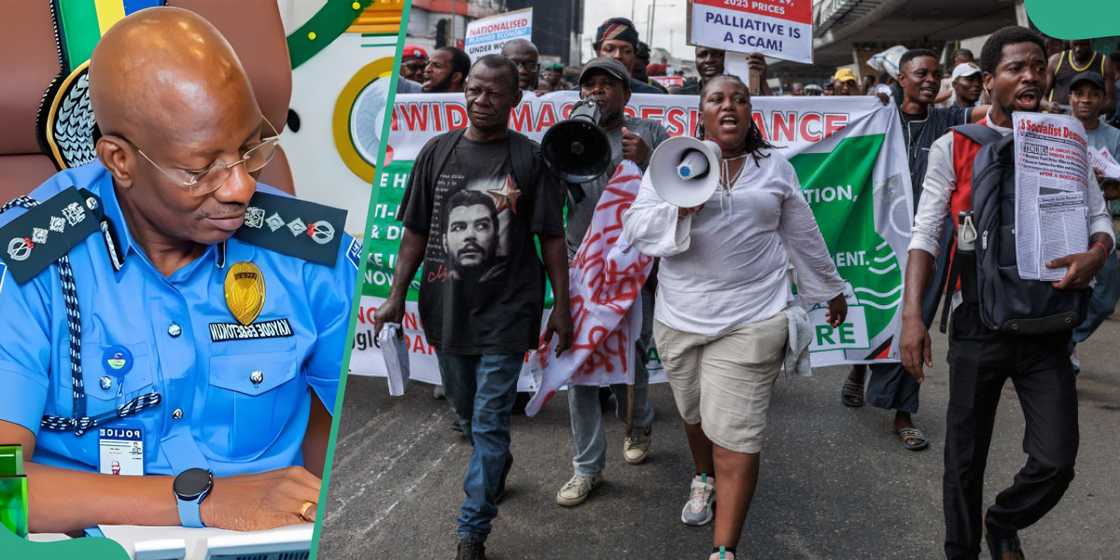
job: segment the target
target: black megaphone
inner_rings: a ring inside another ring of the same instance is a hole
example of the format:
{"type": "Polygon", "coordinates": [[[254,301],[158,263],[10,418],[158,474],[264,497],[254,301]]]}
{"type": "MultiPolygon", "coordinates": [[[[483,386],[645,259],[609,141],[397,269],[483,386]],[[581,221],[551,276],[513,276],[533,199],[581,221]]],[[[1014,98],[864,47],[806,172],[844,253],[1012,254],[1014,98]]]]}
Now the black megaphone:
{"type": "Polygon", "coordinates": [[[608,171],[611,161],[611,147],[606,135],[598,125],[601,117],[598,102],[593,98],[588,98],[579,101],[573,108],[568,119],[554,125],[546,133],[541,144],[542,154],[549,167],[562,179],[568,183],[570,192],[575,202],[580,202],[585,194],[580,184],[596,179],[608,171]]]}

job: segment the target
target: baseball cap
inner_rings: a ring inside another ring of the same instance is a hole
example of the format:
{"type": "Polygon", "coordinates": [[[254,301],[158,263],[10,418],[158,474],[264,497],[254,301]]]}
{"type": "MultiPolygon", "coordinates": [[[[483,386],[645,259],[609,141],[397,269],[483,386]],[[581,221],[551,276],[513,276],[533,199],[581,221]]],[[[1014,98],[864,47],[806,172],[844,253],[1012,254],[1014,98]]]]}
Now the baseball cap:
{"type": "Polygon", "coordinates": [[[1105,90],[1105,84],[1103,78],[1099,73],[1091,71],[1085,71],[1075,75],[1070,83],[1070,90],[1074,89],[1080,82],[1090,82],[1096,87],[1102,90],[1105,90]]]}
{"type": "Polygon", "coordinates": [[[832,79],[837,82],[858,81],[854,74],[850,68],[841,68],[837,70],[832,79]]]}
{"type": "Polygon", "coordinates": [[[402,61],[406,61],[410,59],[428,59],[428,54],[426,50],[419,46],[415,45],[406,45],[402,51],[402,61]]]}
{"type": "Polygon", "coordinates": [[[630,86],[630,73],[622,63],[611,57],[596,57],[588,62],[581,71],[578,83],[583,84],[586,78],[597,72],[603,72],[623,82],[624,85],[628,90],[630,86]]]}
{"type": "Polygon", "coordinates": [[[959,78],[964,77],[969,77],[983,73],[981,70],[975,63],[962,63],[953,68],[951,75],[951,81],[955,81],[959,78]]]}

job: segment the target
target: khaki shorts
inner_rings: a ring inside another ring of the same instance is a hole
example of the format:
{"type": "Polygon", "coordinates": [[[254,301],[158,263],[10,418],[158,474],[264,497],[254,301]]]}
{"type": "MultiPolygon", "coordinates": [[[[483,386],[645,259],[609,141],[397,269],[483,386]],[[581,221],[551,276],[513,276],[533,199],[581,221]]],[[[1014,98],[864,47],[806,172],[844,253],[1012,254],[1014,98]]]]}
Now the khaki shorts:
{"type": "Polygon", "coordinates": [[[718,336],[708,336],[677,331],[658,321],[653,327],[656,346],[671,386],[679,413],[687,424],[702,424],[703,431],[712,442],[728,450],[743,453],[757,453],[761,450],[763,434],[768,420],[768,411],[773,385],[779,373],[788,340],[788,319],[782,311],[771,318],[743,326],[718,336]]]}

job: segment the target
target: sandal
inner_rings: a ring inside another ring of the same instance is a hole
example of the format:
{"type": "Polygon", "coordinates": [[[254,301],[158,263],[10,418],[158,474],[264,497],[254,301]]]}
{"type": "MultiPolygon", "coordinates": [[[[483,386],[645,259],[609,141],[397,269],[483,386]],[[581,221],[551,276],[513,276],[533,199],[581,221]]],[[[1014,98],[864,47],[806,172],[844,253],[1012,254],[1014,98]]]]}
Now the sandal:
{"type": "Polygon", "coordinates": [[[857,383],[847,379],[843,385],[841,395],[843,404],[848,407],[857,408],[864,406],[864,385],[861,383],[857,383]]]}
{"type": "Polygon", "coordinates": [[[923,433],[917,427],[907,427],[895,432],[901,441],[905,449],[912,451],[917,451],[925,449],[929,447],[929,442],[923,433]]]}

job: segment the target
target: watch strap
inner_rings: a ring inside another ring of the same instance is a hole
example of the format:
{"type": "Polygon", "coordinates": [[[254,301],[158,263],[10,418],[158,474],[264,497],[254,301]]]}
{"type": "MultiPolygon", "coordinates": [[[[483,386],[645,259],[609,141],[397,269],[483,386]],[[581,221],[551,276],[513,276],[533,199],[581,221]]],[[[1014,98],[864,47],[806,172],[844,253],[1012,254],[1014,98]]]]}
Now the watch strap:
{"type": "Polygon", "coordinates": [[[206,526],[202,523],[200,510],[201,500],[204,496],[200,496],[198,499],[190,500],[185,500],[177,496],[176,497],[180,522],[183,527],[196,528],[202,528],[206,526]]]}

